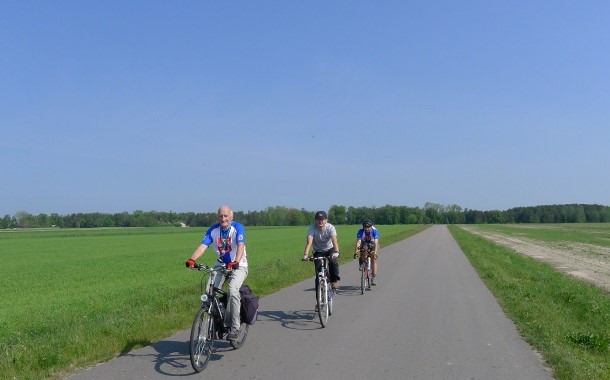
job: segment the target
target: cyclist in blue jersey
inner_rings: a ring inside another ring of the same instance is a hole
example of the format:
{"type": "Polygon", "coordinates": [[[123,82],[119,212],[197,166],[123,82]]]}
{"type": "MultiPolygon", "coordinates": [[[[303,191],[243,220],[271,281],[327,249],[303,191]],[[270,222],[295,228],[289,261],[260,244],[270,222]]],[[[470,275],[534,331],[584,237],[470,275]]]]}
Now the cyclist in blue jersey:
{"type": "Polygon", "coordinates": [[[379,232],[373,225],[372,221],[365,219],[362,224],[362,228],[358,230],[356,238],[356,251],[354,258],[359,258],[362,252],[369,252],[370,254],[372,267],[371,272],[372,276],[371,281],[371,285],[376,285],[376,276],[378,267],[377,262],[379,251],[379,232]]]}
{"type": "MultiPolygon", "coordinates": [[[[240,323],[240,295],[239,290],[248,275],[248,265],[245,242],[245,229],[243,225],[237,222],[233,221],[233,212],[229,206],[223,205],[218,210],[218,222],[208,229],[200,245],[193,253],[190,258],[186,263],[187,267],[192,268],[196,266],[196,261],[206,250],[211,245],[227,268],[232,270],[232,274],[229,279],[228,286],[228,298],[227,307],[224,324],[231,329],[227,338],[227,340],[234,340],[238,338],[240,323]]],[[[221,287],[226,277],[219,275],[215,277],[215,282],[214,286],[221,287]]],[[[217,267],[223,264],[217,263],[217,267]]]]}

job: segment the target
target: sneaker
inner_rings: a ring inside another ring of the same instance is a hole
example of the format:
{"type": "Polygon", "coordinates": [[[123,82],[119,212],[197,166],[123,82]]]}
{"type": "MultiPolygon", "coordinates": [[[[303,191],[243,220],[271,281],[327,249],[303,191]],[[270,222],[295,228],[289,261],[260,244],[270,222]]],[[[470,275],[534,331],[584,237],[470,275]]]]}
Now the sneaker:
{"type": "Polygon", "coordinates": [[[371,279],[371,285],[376,286],[376,278],[374,275],[371,279]]]}
{"type": "Polygon", "coordinates": [[[333,290],[337,290],[339,287],[338,282],[334,282],[330,284],[332,285],[331,286],[333,290]]]}
{"type": "Polygon", "coordinates": [[[234,328],[232,328],[230,332],[227,337],[227,338],[229,341],[233,341],[237,340],[239,334],[239,330],[234,328]]]}

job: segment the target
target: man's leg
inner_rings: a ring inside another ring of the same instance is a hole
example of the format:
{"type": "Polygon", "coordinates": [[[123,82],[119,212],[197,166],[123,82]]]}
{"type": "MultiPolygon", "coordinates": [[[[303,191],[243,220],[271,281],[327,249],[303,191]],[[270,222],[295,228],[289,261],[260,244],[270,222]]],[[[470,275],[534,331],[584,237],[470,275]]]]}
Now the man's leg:
{"type": "Polygon", "coordinates": [[[327,253],[327,257],[329,258],[329,264],[330,280],[333,285],[333,289],[337,289],[338,287],[338,282],[340,281],[339,270],[339,265],[337,259],[338,258],[332,258],[333,253],[332,250],[327,253]]]}
{"type": "Polygon", "coordinates": [[[239,289],[245,280],[248,274],[248,269],[241,266],[234,270],[228,284],[228,291],[229,295],[228,299],[227,312],[225,318],[225,324],[231,327],[229,339],[233,337],[236,338],[235,333],[239,330],[240,324],[240,313],[241,297],[239,291],[239,289]]]}

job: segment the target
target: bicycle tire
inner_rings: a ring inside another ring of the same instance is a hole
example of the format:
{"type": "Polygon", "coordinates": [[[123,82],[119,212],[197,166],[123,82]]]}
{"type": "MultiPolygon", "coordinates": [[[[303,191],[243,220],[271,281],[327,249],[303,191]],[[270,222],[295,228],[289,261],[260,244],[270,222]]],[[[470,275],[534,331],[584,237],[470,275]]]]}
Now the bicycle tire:
{"type": "Polygon", "coordinates": [[[327,301],[328,293],[328,284],[324,278],[319,278],[319,283],[317,293],[316,295],[318,307],[318,313],[320,322],[323,328],[327,326],[328,320],[328,305],[327,301]]]}
{"type": "Polygon", "coordinates": [[[332,288],[329,290],[328,297],[328,312],[329,316],[332,315],[333,311],[333,300],[335,292],[332,288]]]}
{"type": "Polygon", "coordinates": [[[231,346],[235,349],[240,349],[238,348],[242,347],[246,340],[248,333],[249,325],[244,322],[241,322],[238,337],[235,341],[230,341],[231,346]]]}
{"type": "Polygon", "coordinates": [[[370,289],[371,291],[371,259],[369,256],[366,266],[366,285],[369,291],[370,289]]]}
{"type": "Polygon", "coordinates": [[[366,276],[365,269],[366,271],[366,266],[363,261],[360,264],[361,282],[361,295],[364,294],[365,290],[366,282],[366,276]]]}
{"type": "Polygon", "coordinates": [[[205,369],[213,352],[214,339],[215,333],[215,327],[214,318],[209,313],[208,308],[201,308],[196,315],[191,329],[189,351],[191,364],[195,372],[199,373],[205,369]]]}

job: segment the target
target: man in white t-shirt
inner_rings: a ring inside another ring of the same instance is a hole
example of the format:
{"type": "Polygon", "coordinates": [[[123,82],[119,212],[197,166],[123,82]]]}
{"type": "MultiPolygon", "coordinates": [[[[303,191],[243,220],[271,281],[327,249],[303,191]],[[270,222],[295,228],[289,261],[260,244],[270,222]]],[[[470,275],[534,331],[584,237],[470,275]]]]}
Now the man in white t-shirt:
{"type": "MultiPolygon", "coordinates": [[[[332,224],[328,223],[328,217],[325,211],[318,211],[315,215],[315,223],[311,225],[308,231],[306,245],[304,251],[303,260],[308,260],[310,250],[313,246],[313,257],[326,256],[329,260],[329,270],[331,285],[334,290],[338,289],[338,284],[340,279],[339,274],[339,265],[337,261],[339,254],[339,248],[336,229],[332,224]]],[[[316,273],[318,273],[320,268],[321,263],[316,261],[316,273]]],[[[316,290],[318,285],[316,275],[316,290]]]]}

